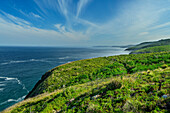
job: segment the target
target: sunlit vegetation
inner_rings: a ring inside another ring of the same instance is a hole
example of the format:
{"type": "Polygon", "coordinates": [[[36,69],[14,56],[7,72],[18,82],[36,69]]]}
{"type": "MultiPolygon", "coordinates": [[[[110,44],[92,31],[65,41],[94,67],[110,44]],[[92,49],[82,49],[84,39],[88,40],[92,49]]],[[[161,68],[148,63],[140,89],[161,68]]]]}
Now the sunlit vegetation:
{"type": "Polygon", "coordinates": [[[125,74],[123,77],[119,76],[103,79],[101,79],[86,83],[67,87],[68,88],[63,88],[50,94],[46,93],[38,96],[31,99],[26,100],[19,104],[10,109],[5,111],[6,112],[18,113],[19,112],[42,112],[46,113],[55,112],[98,112],[102,113],[105,112],[161,112],[168,112],[170,97],[169,95],[170,91],[168,88],[170,88],[170,67],[162,66],[162,68],[159,68],[152,71],[151,70],[143,71],[132,74],[125,74]]]}
{"type": "Polygon", "coordinates": [[[170,103],[170,52],[163,52],[159,53],[152,53],[138,54],[124,55],[105,57],[96,58],[77,61],[57,67],[46,73],[29,94],[26,100],[13,106],[5,111],[3,112],[10,112],[14,113],[23,112],[42,112],[46,113],[53,112],[94,112],[98,113],[109,112],[169,112],[170,103]]]}
{"type": "Polygon", "coordinates": [[[68,64],[57,67],[54,69],[48,72],[43,76],[41,81],[37,83],[37,84],[27,97],[31,97],[47,92],[52,92],[56,90],[57,89],[59,89],[70,86],[84,83],[95,80],[100,79],[108,78],[116,76],[122,76],[128,73],[129,74],[140,71],[145,71],[149,69],[151,70],[156,69],[161,66],[165,64],[169,66],[170,64],[170,56],[168,52],[163,52],[165,53],[159,53],[141,54],[121,55],[117,56],[103,57],[78,61],[73,62],[68,64]]]}

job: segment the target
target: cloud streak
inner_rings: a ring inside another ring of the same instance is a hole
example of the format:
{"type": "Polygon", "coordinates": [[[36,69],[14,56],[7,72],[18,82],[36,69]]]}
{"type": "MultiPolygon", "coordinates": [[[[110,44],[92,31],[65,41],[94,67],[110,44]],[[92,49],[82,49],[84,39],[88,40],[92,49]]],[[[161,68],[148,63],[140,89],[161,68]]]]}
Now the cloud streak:
{"type": "Polygon", "coordinates": [[[32,12],[26,13],[21,10],[18,10],[19,12],[25,16],[30,19],[43,19],[41,16],[32,12]]]}
{"type": "Polygon", "coordinates": [[[58,0],[58,9],[60,13],[64,15],[67,20],[68,18],[68,0],[58,0]]]}
{"type": "MultiPolygon", "coordinates": [[[[121,6],[115,11],[114,6],[109,8],[114,11],[111,13],[106,12],[108,16],[106,21],[98,22],[95,20],[100,18],[94,14],[92,14],[91,20],[86,19],[81,16],[85,13],[91,13],[93,9],[88,9],[88,5],[93,0],[79,0],[75,2],[74,0],[33,0],[37,5],[38,11],[31,11],[28,13],[26,13],[21,10],[19,10],[21,14],[25,15],[28,18],[43,22],[42,26],[47,26],[49,27],[41,28],[35,27],[31,21],[26,21],[23,19],[7,13],[1,11],[0,19],[1,23],[0,22],[1,35],[8,36],[3,29],[7,29],[7,28],[11,31],[11,35],[17,33],[22,35],[20,36],[16,35],[16,37],[26,37],[27,40],[30,37],[37,37],[38,39],[51,40],[65,43],[69,40],[71,42],[78,41],[82,41],[82,43],[87,41],[96,44],[102,44],[103,42],[112,44],[123,44],[123,43],[127,44],[136,43],[145,40],[150,40],[158,38],[164,38],[163,36],[170,37],[170,32],[167,31],[170,29],[170,21],[168,20],[170,16],[168,16],[170,10],[168,7],[170,4],[168,1],[163,1],[165,2],[151,0],[149,1],[139,1],[129,2],[121,6]],[[83,10],[86,10],[83,14],[83,10]]],[[[114,3],[112,0],[108,2],[114,3]]],[[[103,6],[102,8],[107,6],[103,6]]]]}
{"type": "MultiPolygon", "coordinates": [[[[9,40],[5,40],[0,38],[0,44],[4,43],[2,44],[8,43],[8,44],[12,43],[12,40],[18,40],[18,43],[29,44],[40,44],[42,40],[46,40],[46,42],[49,42],[53,44],[53,46],[55,46],[54,44],[58,44],[61,46],[62,46],[61,43],[63,41],[69,44],[71,42],[76,42],[83,39],[86,40],[87,38],[82,32],[68,31],[65,30],[65,26],[58,24],[54,26],[60,31],[42,29],[31,26],[31,24],[26,21],[22,19],[6,13],[4,13],[7,19],[8,17],[9,21],[4,18],[2,14],[0,14],[0,33],[1,37],[5,37],[9,40]],[[59,41],[59,43],[55,43],[58,41],[59,41]],[[27,42],[24,41],[27,40],[27,42]],[[22,42],[23,41],[25,42],[22,42]]],[[[41,45],[45,44],[47,43],[44,43],[41,45]]]]}
{"type": "Polygon", "coordinates": [[[151,28],[151,30],[156,29],[158,29],[170,26],[170,22],[168,22],[163,24],[157,25],[151,28]]]}
{"type": "Polygon", "coordinates": [[[19,18],[12,15],[0,10],[1,14],[2,12],[1,17],[2,17],[6,19],[10,22],[23,26],[24,25],[30,25],[30,23],[29,22],[24,20],[24,19],[19,18]],[[3,14],[3,15],[2,16],[2,14],[3,14]]]}
{"type": "Polygon", "coordinates": [[[77,11],[76,18],[78,18],[83,8],[85,8],[85,7],[88,3],[89,2],[91,1],[89,0],[79,0],[78,4],[77,5],[77,11]]]}

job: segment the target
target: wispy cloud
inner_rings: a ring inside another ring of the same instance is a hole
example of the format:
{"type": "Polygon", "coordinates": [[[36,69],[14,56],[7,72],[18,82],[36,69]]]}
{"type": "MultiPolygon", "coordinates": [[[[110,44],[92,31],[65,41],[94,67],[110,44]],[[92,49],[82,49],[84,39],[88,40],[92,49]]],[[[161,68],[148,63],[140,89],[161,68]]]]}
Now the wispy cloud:
{"type": "MultiPolygon", "coordinates": [[[[15,39],[20,41],[25,40],[29,40],[28,43],[33,42],[31,41],[35,40],[35,43],[39,43],[40,40],[46,40],[46,42],[50,42],[53,43],[53,47],[55,43],[58,44],[60,44],[60,47],[62,41],[66,42],[66,44],[75,41],[75,42],[84,39],[82,40],[87,40],[86,34],[85,36],[83,32],[78,32],[64,29],[66,27],[60,24],[56,24],[55,26],[58,30],[59,31],[53,30],[42,29],[31,26],[31,23],[29,23],[26,21],[20,18],[14,16],[7,13],[3,12],[5,15],[6,19],[1,13],[0,15],[0,35],[3,37],[8,37],[9,42],[10,44],[10,39],[15,39]],[[11,21],[8,21],[6,18],[7,18],[11,21]],[[55,42],[59,41],[59,43],[57,43],[55,42]],[[10,36],[9,34],[10,31],[10,36]]],[[[5,40],[3,40],[0,39],[1,43],[5,40]]],[[[23,44],[26,43],[28,42],[24,42],[23,44]]]]}
{"type": "Polygon", "coordinates": [[[65,27],[65,26],[60,25],[62,24],[55,24],[54,26],[57,28],[60,33],[65,33],[66,32],[65,27]]]}
{"type": "Polygon", "coordinates": [[[0,16],[6,18],[9,21],[22,26],[22,25],[30,25],[30,23],[28,21],[26,21],[24,19],[19,18],[0,10],[0,11],[3,15],[0,16]],[[4,15],[4,16],[3,16],[4,15]]]}
{"type": "MultiPolygon", "coordinates": [[[[102,44],[103,42],[107,42],[113,44],[124,43],[126,44],[139,42],[145,40],[150,40],[163,37],[162,38],[170,36],[170,32],[169,31],[170,27],[169,14],[170,9],[169,7],[170,3],[167,1],[162,2],[162,1],[147,0],[141,1],[128,2],[125,4],[120,4],[120,8],[116,9],[110,7],[111,12],[107,12],[106,20],[99,22],[95,19],[101,19],[97,15],[93,14],[90,20],[87,18],[83,18],[83,14],[88,12],[89,15],[92,12],[93,8],[89,9],[88,5],[93,0],[76,0],[78,1],[70,0],[34,0],[38,7],[36,7],[37,11],[31,11],[27,13],[21,10],[19,12],[27,17],[34,19],[38,21],[43,20],[40,26],[46,26],[43,28],[38,28],[34,26],[32,21],[26,21],[23,19],[1,11],[0,21],[1,21],[0,25],[1,33],[6,33],[3,29],[7,28],[11,30],[11,33],[19,32],[22,35],[16,37],[26,37],[30,36],[41,38],[45,40],[49,38],[52,40],[68,41],[80,41],[87,40],[90,42],[102,44]]],[[[115,3],[111,1],[107,2],[115,3]]]]}
{"type": "Polygon", "coordinates": [[[163,24],[162,24],[154,26],[155,27],[150,28],[151,30],[156,29],[163,28],[169,26],[170,26],[170,22],[168,22],[163,24]]]}
{"type": "Polygon", "coordinates": [[[32,12],[26,13],[21,10],[18,10],[19,12],[28,18],[33,19],[43,19],[41,16],[32,12]]]}
{"type": "MultiPolygon", "coordinates": [[[[79,33],[75,31],[74,28],[75,24],[76,26],[80,25],[83,26],[83,30],[82,32],[79,30],[80,35],[82,33],[88,33],[86,32],[89,28],[93,27],[97,27],[99,26],[94,23],[84,19],[79,18],[79,14],[80,14],[83,8],[85,8],[85,7],[89,1],[92,1],[90,0],[79,0],[77,4],[77,8],[75,12],[74,9],[74,7],[72,7],[73,3],[72,4],[72,0],[53,0],[47,1],[43,0],[42,2],[37,1],[39,0],[34,0],[35,2],[40,8],[43,12],[48,13],[47,9],[48,9],[58,12],[65,17],[66,21],[65,26],[61,26],[63,27],[69,31],[70,32],[64,32],[67,33],[71,33],[71,32],[75,34],[75,33],[77,34],[79,33]],[[57,11],[56,9],[57,7],[57,11]]],[[[60,26],[61,27],[60,23],[53,25],[58,28],[59,31],[61,31],[61,30],[60,26]]],[[[89,34],[86,34],[86,38],[88,35],[89,34]]],[[[78,34],[77,37],[78,39],[78,34]]]]}
{"type": "Polygon", "coordinates": [[[85,7],[88,3],[89,2],[92,0],[79,0],[78,4],[77,5],[77,11],[76,18],[78,18],[83,8],[85,8],[85,7]]]}
{"type": "Polygon", "coordinates": [[[33,17],[41,19],[42,17],[39,15],[32,12],[29,14],[33,16],[33,17]]]}
{"type": "Polygon", "coordinates": [[[67,19],[68,17],[68,0],[58,0],[58,9],[61,14],[63,14],[67,19]]]}

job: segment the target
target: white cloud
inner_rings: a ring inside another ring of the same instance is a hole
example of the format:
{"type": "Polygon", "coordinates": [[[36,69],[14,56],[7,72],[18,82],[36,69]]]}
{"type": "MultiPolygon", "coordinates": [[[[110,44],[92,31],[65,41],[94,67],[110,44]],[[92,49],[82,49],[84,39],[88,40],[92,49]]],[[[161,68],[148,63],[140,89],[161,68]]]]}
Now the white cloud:
{"type": "Polygon", "coordinates": [[[58,9],[62,15],[63,14],[67,19],[68,17],[68,1],[66,0],[58,0],[58,5],[59,3],[58,8],[58,9]]]}
{"type": "Polygon", "coordinates": [[[54,26],[58,29],[60,29],[61,25],[62,24],[55,24],[54,26]]]}
{"type": "Polygon", "coordinates": [[[32,12],[28,13],[23,12],[22,10],[18,10],[19,12],[28,18],[33,19],[43,19],[41,16],[32,12]]]}
{"type": "MultiPolygon", "coordinates": [[[[122,40],[126,44],[133,42],[136,42],[140,40],[149,39],[151,40],[157,37],[165,36],[169,36],[170,34],[168,27],[170,26],[170,22],[158,25],[158,23],[163,23],[161,19],[162,19],[169,10],[170,9],[166,6],[170,6],[165,2],[161,2],[164,4],[159,5],[159,1],[152,2],[148,1],[141,1],[129,2],[125,5],[118,9],[117,14],[109,14],[109,19],[102,23],[98,23],[90,21],[80,17],[82,10],[86,7],[90,0],[79,0],[77,4],[73,4],[73,0],[34,0],[39,7],[41,12],[43,12],[46,16],[50,16],[50,11],[56,11],[56,13],[60,12],[66,19],[66,23],[55,23],[57,24],[52,23],[51,26],[55,26],[57,30],[50,30],[40,29],[35,27],[31,27],[31,23],[27,22],[22,19],[13,16],[9,14],[6,14],[6,18],[11,21],[9,23],[6,19],[0,21],[7,24],[6,28],[8,26],[11,33],[20,32],[17,34],[24,34],[23,37],[27,37],[31,35],[35,37],[46,39],[47,37],[51,39],[59,40],[60,39],[65,41],[72,40],[85,40],[89,39],[89,43],[92,39],[96,43],[100,37],[99,43],[103,43],[104,41],[109,43],[113,42],[117,43],[122,40]],[[159,28],[165,28],[162,30],[159,28]]],[[[30,13],[28,14],[36,19],[41,18],[40,14],[30,13]]],[[[0,28],[4,32],[6,32],[2,29],[6,27],[4,23],[2,28],[2,22],[0,28]]],[[[56,18],[55,16],[50,18],[56,18]]]]}
{"type": "Polygon", "coordinates": [[[30,16],[38,19],[42,19],[43,18],[39,15],[32,12],[29,13],[30,16]]]}
{"type": "Polygon", "coordinates": [[[3,12],[3,11],[0,11],[1,12],[3,13],[1,14],[4,14],[4,16],[2,15],[0,15],[0,17],[3,17],[7,19],[9,21],[10,21],[14,23],[22,26],[23,25],[30,25],[30,23],[29,22],[24,20],[24,19],[19,18],[7,13],[3,12]]]}
{"type": "Polygon", "coordinates": [[[63,26],[60,24],[55,24],[54,26],[58,29],[60,33],[66,33],[65,26],[63,26]]]}
{"type": "Polygon", "coordinates": [[[83,8],[85,8],[85,7],[88,3],[90,0],[79,0],[79,1],[77,5],[77,11],[76,18],[78,18],[83,8]]]}
{"type": "MultiPolygon", "coordinates": [[[[56,24],[54,25],[58,30],[61,34],[62,33],[68,34],[64,36],[70,35],[70,36],[75,38],[76,36],[79,37],[83,37],[85,38],[89,37],[89,34],[86,32],[90,29],[89,28],[95,27],[99,27],[97,25],[87,20],[82,19],[78,18],[76,18],[76,14],[74,14],[74,11],[72,5],[73,2],[70,0],[53,0],[47,1],[43,0],[42,2],[37,1],[39,0],[34,0],[35,2],[40,8],[43,12],[48,13],[47,10],[48,9],[55,11],[56,11],[56,13],[60,12],[66,19],[66,24],[65,22],[63,27],[61,24],[56,24]],[[83,29],[81,33],[81,29],[78,31],[74,30],[74,26],[77,25],[83,26],[83,29]],[[74,34],[79,34],[74,37],[73,33],[74,34]],[[57,7],[57,12],[56,10],[57,7]],[[85,36],[86,34],[86,37],[85,36]]],[[[84,0],[86,1],[80,0],[77,5],[77,16],[79,15],[81,11],[90,0],[84,0]]],[[[81,39],[84,40],[83,38],[81,39]]]]}
{"type": "MultiPolygon", "coordinates": [[[[120,10],[116,17],[111,17],[113,18],[105,23],[98,24],[100,25],[97,26],[101,26],[97,29],[95,29],[94,28],[93,33],[96,33],[98,36],[106,34],[109,35],[110,33],[110,39],[115,40],[125,40],[130,42],[134,42],[138,40],[146,37],[146,35],[150,34],[150,39],[153,34],[152,40],[153,39],[155,38],[154,35],[157,32],[150,31],[150,28],[154,26],[154,28],[161,28],[162,27],[169,26],[169,22],[165,24],[157,26],[157,23],[161,20],[162,16],[168,9],[165,10],[164,7],[159,7],[159,5],[147,2],[146,4],[144,3],[140,3],[143,1],[139,1],[131,4],[128,4],[120,10]],[[149,31],[147,32],[143,32],[144,30],[149,31]],[[156,24],[156,27],[155,26],[156,24]]],[[[159,32],[161,36],[161,34],[170,34],[169,32],[159,32]]],[[[115,14],[111,14],[109,15],[113,15],[115,14]]],[[[165,4],[166,6],[166,3],[165,4]]]]}
{"type": "Polygon", "coordinates": [[[164,27],[170,26],[170,22],[168,22],[163,24],[157,25],[155,26],[150,28],[150,30],[163,28],[164,27]]]}
{"type": "Polygon", "coordinates": [[[86,34],[85,36],[83,32],[70,31],[72,30],[68,31],[65,30],[65,26],[59,25],[61,24],[56,24],[55,27],[59,29],[59,31],[43,29],[38,28],[31,26],[27,22],[20,18],[14,16],[9,14],[6,14],[9,16],[7,16],[8,18],[11,17],[10,19],[13,19],[10,21],[6,21],[6,19],[2,18],[2,16],[0,13],[0,33],[1,39],[0,37],[0,43],[1,45],[5,43],[4,40],[8,39],[8,44],[10,44],[10,40],[12,40],[16,39],[16,40],[11,42],[11,43],[15,42],[14,43],[18,41],[18,43],[23,40],[23,44],[28,42],[29,43],[40,43],[41,41],[41,44],[49,42],[59,44],[61,45],[63,41],[66,43],[70,43],[76,41],[85,40],[89,39],[88,38],[86,34]],[[22,24],[16,24],[21,22],[21,20],[22,20],[22,24]],[[1,38],[3,37],[5,37],[5,39],[1,38]],[[12,21],[16,20],[15,21],[15,22],[12,21]],[[43,41],[44,40],[46,41],[43,41]]]}

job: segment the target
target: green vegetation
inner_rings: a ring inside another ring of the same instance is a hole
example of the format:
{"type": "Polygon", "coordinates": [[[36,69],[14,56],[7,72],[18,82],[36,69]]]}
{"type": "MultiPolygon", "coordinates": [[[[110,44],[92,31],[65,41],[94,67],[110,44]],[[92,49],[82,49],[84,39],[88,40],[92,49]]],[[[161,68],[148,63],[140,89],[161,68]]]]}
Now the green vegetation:
{"type": "Polygon", "coordinates": [[[56,67],[45,74],[42,78],[36,85],[32,91],[27,95],[27,99],[5,110],[4,112],[10,112],[14,113],[23,112],[42,112],[46,113],[53,112],[97,112],[95,113],[111,112],[170,112],[170,74],[170,52],[161,52],[157,53],[133,54],[128,55],[124,55],[105,57],[96,58],[77,61],[56,67]]]}
{"type": "Polygon", "coordinates": [[[39,81],[26,97],[24,101],[20,102],[9,108],[2,112],[6,113],[10,112],[15,113],[21,112],[25,113],[30,112],[42,112],[46,113],[59,112],[88,112],[92,113],[115,112],[119,113],[128,112],[155,112],[153,113],[162,112],[170,112],[170,39],[153,42],[145,42],[127,49],[132,51],[130,55],[122,55],[106,57],[102,57],[77,61],[59,66],[51,70],[42,76],[41,80],[39,81]]]}
{"type": "Polygon", "coordinates": [[[143,49],[148,47],[161,46],[166,45],[170,45],[170,39],[162,39],[162,40],[151,42],[144,42],[134,46],[127,48],[126,50],[134,51],[135,50],[143,49]]]}
{"type": "Polygon", "coordinates": [[[131,52],[130,54],[136,54],[147,53],[160,52],[166,51],[170,51],[170,45],[165,45],[163,46],[158,46],[150,47],[142,49],[136,50],[131,52]]]}
{"type": "Polygon", "coordinates": [[[91,81],[97,80],[98,79],[102,79],[125,74],[130,73],[151,69],[151,70],[156,69],[162,65],[166,63],[168,66],[170,61],[169,62],[170,57],[169,53],[164,52],[166,53],[158,53],[144,54],[140,54],[136,55],[136,54],[127,55],[123,55],[107,57],[103,57],[78,61],[73,62],[68,64],[57,67],[46,74],[42,76],[42,80],[36,84],[36,85],[32,91],[28,94],[26,98],[31,97],[47,92],[52,92],[56,90],[56,89],[60,89],[66,87],[84,83],[91,81]]]}

